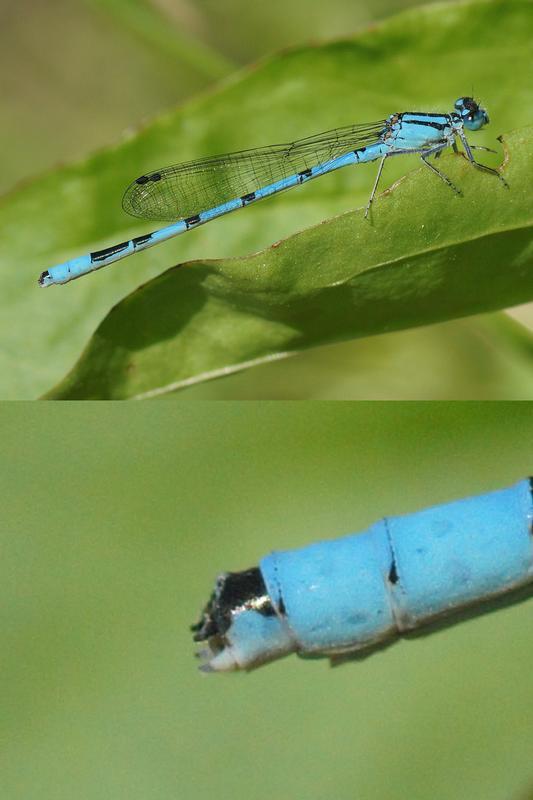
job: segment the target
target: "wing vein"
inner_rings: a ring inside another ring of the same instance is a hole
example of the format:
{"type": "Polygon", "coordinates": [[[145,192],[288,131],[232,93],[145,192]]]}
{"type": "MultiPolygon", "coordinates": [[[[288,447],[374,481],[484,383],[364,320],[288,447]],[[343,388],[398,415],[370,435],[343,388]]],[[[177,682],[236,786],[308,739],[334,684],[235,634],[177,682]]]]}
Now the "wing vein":
{"type": "Polygon", "coordinates": [[[203,158],[155,170],[131,183],[124,195],[122,205],[127,213],[141,218],[173,221],[189,217],[223,204],[234,198],[241,197],[296,173],[325,163],[354,149],[365,146],[378,140],[384,130],[385,120],[371,123],[347,126],[311,136],[289,143],[274,145],[203,158]]]}

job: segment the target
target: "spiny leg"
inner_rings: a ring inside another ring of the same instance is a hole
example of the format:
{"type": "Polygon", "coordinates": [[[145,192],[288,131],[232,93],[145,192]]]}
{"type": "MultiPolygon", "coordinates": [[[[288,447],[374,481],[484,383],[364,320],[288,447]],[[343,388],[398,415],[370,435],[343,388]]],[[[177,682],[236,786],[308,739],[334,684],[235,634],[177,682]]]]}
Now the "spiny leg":
{"type": "Polygon", "coordinates": [[[375,195],[384,165],[387,155],[384,155],[381,160],[380,163],[375,181],[370,197],[365,210],[364,218],[367,219],[369,211],[375,195]]]}
{"type": "MultiPolygon", "coordinates": [[[[431,171],[437,175],[456,193],[460,195],[463,194],[448,177],[428,161],[427,160],[427,156],[421,154],[421,160],[431,171]]],[[[435,155],[438,157],[441,151],[440,151],[435,155]]]]}
{"type": "MultiPolygon", "coordinates": [[[[487,152],[496,153],[498,152],[493,149],[487,147],[481,146],[469,145],[470,150],[482,150],[487,152]]],[[[458,148],[455,139],[452,145],[453,151],[457,154],[461,155],[461,156],[465,157],[465,154],[461,153],[458,148]]],[[[436,155],[438,156],[440,154],[440,153],[436,155]]]]}
{"type": "MultiPolygon", "coordinates": [[[[474,146],[470,145],[471,150],[482,150],[493,153],[498,152],[492,149],[482,146],[474,146]]],[[[456,154],[464,155],[458,150],[457,145],[453,141],[452,148],[456,154]]],[[[435,154],[435,159],[439,159],[445,148],[438,150],[435,154]]]]}
{"type": "Polygon", "coordinates": [[[472,166],[480,170],[496,176],[503,184],[507,189],[509,186],[498,170],[491,168],[476,161],[473,156],[472,149],[467,140],[464,133],[460,132],[459,135],[465,150],[466,155],[472,166]]]}
{"type": "Polygon", "coordinates": [[[470,149],[473,150],[481,150],[492,153],[497,153],[497,151],[488,147],[480,146],[469,145],[470,149]]]}
{"type": "MultiPolygon", "coordinates": [[[[444,149],[450,145],[450,141],[444,141],[428,149],[415,149],[417,148],[401,151],[396,151],[399,153],[416,153],[420,154],[421,159],[428,168],[437,175],[455,192],[460,195],[461,192],[446,175],[433,165],[427,160],[430,155],[434,155],[435,159],[439,158],[444,149]]],[[[452,147],[455,147],[455,142],[452,142],[452,147]]],[[[391,155],[395,155],[394,151],[391,155]]]]}
{"type": "Polygon", "coordinates": [[[509,185],[507,182],[499,172],[498,170],[489,167],[469,158],[469,160],[473,167],[479,170],[493,175],[497,177],[501,181],[505,188],[509,189],[509,185]]]}
{"type": "MultiPolygon", "coordinates": [[[[395,150],[391,150],[382,157],[374,185],[367,205],[365,211],[364,217],[366,219],[375,196],[383,168],[386,158],[397,155],[416,154],[420,154],[424,160],[429,155],[437,155],[450,144],[449,141],[444,141],[429,149],[413,148],[408,148],[395,150]]],[[[443,174],[428,164],[434,171],[455,189],[453,185],[443,174]]]]}

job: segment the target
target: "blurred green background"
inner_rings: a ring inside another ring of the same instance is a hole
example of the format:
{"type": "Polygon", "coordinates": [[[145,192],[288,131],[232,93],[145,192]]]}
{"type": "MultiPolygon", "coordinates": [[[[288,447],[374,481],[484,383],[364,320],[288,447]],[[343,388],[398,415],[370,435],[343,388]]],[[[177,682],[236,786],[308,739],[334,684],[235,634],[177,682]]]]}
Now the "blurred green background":
{"type": "MultiPolygon", "coordinates": [[[[288,46],[353,35],[358,28],[415,4],[406,0],[333,0],[326,5],[320,0],[272,0],[268,4],[229,0],[223,3],[204,0],[5,0],[0,5],[0,83],[2,110],[0,145],[5,155],[0,176],[0,192],[7,192],[20,182],[61,162],[82,158],[95,149],[109,145],[157,115],[194,98],[269,53],[288,46]]],[[[533,391],[531,307],[523,307],[512,312],[521,325],[510,324],[504,315],[481,317],[324,348],[187,390],[176,396],[181,399],[298,398],[484,398],[530,399],[533,391]]],[[[27,391],[13,396],[32,397],[32,380],[27,391]]],[[[54,352],[61,349],[61,342],[55,343],[54,352]]]]}
{"type": "Polygon", "coordinates": [[[293,547],[360,529],[381,517],[504,486],[532,472],[533,417],[529,403],[184,404],[154,404],[74,404],[4,404],[0,406],[2,528],[1,591],[2,635],[0,797],[10,800],[137,800],[267,798],[358,800],[526,800],[533,787],[531,600],[413,641],[402,642],[360,663],[330,669],[326,661],[306,662],[294,656],[247,674],[205,676],[197,672],[188,624],[196,620],[220,570],[248,568],[270,549],[293,547]]]}
{"type": "Polygon", "coordinates": [[[2,100],[2,125],[0,129],[0,149],[10,157],[1,161],[0,192],[18,181],[55,164],[76,159],[121,137],[124,130],[138,125],[188,99],[245,65],[271,52],[287,46],[352,34],[359,26],[417,4],[411,0],[332,0],[325,6],[322,0],[271,0],[267,3],[252,3],[239,0],[99,0],[2,0],[0,7],[0,89],[2,100]]]}

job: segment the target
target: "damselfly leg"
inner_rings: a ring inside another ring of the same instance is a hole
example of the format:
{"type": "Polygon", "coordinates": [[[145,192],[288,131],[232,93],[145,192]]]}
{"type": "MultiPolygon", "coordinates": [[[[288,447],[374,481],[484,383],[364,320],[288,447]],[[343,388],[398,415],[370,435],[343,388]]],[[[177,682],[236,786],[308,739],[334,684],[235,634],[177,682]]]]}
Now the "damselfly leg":
{"type": "Polygon", "coordinates": [[[459,136],[463,145],[467,159],[475,168],[487,173],[492,174],[498,178],[506,188],[510,187],[498,170],[479,163],[475,159],[471,149],[484,149],[488,150],[488,148],[475,147],[473,148],[468,142],[463,132],[459,132],[459,136]]]}
{"type": "Polygon", "coordinates": [[[375,196],[384,165],[387,155],[382,157],[380,162],[377,174],[371,194],[365,210],[364,218],[366,219],[375,196]]]}

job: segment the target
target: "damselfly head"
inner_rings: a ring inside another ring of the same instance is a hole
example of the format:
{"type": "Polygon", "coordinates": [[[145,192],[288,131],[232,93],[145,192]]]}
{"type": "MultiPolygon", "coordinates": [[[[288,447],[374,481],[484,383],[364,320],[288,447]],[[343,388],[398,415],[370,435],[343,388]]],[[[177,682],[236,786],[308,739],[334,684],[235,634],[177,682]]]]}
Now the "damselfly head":
{"type": "Polygon", "coordinates": [[[465,128],[473,131],[478,130],[489,123],[489,118],[485,109],[480,107],[472,97],[460,97],[455,103],[455,109],[460,115],[465,128]]]}

